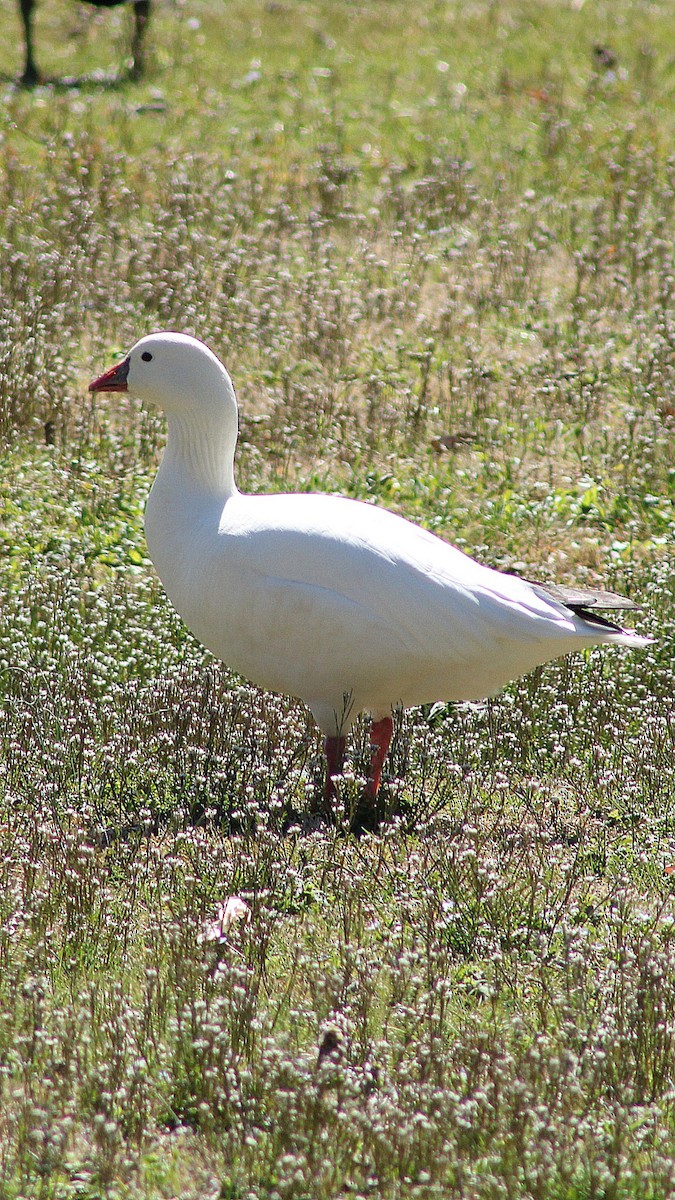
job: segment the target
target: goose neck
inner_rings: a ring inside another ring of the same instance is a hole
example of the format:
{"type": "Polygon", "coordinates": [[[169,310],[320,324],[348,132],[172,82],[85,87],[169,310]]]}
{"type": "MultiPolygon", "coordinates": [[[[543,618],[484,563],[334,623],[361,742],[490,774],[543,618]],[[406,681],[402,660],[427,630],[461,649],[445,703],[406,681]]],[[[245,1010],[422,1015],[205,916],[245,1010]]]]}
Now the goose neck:
{"type": "Polygon", "coordinates": [[[189,479],[202,489],[225,498],[237,491],[234,478],[234,453],[237,433],[236,420],[233,428],[221,420],[216,422],[205,417],[201,419],[198,414],[191,413],[188,419],[174,414],[167,416],[168,436],[163,466],[177,470],[179,478],[189,479]]]}

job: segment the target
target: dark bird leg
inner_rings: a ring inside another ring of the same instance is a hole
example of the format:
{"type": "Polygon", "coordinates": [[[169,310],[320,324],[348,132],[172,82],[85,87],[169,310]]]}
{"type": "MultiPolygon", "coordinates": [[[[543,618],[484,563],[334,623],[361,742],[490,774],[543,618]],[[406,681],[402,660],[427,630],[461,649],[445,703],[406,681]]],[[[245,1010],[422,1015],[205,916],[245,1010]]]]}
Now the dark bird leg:
{"type": "Polygon", "coordinates": [[[132,54],[131,75],[134,80],[141,77],[144,71],[144,37],[150,14],[150,0],[134,0],[134,15],[135,21],[132,42],[132,54]]]}
{"type": "Polygon", "coordinates": [[[29,88],[36,86],[39,81],[39,75],[34,58],[32,20],[34,0],[20,0],[20,8],[24,31],[25,62],[24,69],[20,82],[22,86],[29,88]]]}
{"type": "Polygon", "coordinates": [[[324,791],[324,801],[325,813],[333,816],[332,807],[337,795],[332,777],[341,773],[343,764],[346,744],[346,738],[339,736],[326,736],[324,743],[324,748],[326,759],[326,779],[324,791]]]}
{"type": "MultiPolygon", "coordinates": [[[[144,73],[144,39],[151,8],[151,0],[134,0],[134,26],[131,50],[131,77],[136,80],[144,73]]],[[[24,70],[20,81],[23,86],[29,88],[36,86],[41,81],[34,56],[33,29],[32,22],[35,0],[20,0],[20,11],[24,29],[25,61],[24,70]]],[[[90,0],[96,7],[114,7],[120,0],[90,0]]]]}

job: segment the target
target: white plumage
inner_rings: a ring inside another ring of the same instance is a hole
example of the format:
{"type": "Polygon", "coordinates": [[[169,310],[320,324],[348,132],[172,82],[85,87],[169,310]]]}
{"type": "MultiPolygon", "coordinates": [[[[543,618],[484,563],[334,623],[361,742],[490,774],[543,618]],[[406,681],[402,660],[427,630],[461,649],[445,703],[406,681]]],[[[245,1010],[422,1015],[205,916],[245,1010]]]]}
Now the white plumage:
{"type": "MultiPolygon", "coordinates": [[[[580,593],[573,606],[547,593],[545,588],[485,567],[435,536],[389,511],[342,497],[315,494],[243,495],[234,483],[234,456],[237,434],[237,404],[230,377],[216,356],[198,340],[175,332],[142,337],[124,361],[90,385],[92,391],[125,390],[166,411],[168,443],[147,503],[145,522],[149,552],[170,599],[193,633],[218,657],[257,685],[299,697],[307,704],[328,740],[342,740],[359,711],[369,711],[377,723],[389,719],[393,708],[437,700],[470,700],[494,694],[508,681],[566,652],[604,642],[640,648],[650,641],[593,615],[594,594],[580,593]]],[[[609,607],[632,606],[605,594],[609,607]]]]}

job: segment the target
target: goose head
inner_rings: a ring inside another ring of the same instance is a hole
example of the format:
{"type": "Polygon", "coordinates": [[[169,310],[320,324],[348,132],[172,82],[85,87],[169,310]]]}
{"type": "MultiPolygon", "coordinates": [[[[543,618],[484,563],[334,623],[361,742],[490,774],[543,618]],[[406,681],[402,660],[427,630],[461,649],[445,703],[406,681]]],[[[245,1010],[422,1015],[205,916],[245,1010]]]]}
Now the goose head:
{"type": "Polygon", "coordinates": [[[237,436],[238,413],[235,392],[228,372],[214,353],[195,337],[175,332],[158,332],[143,337],[135,344],[125,358],[90,384],[89,392],[128,392],[146,404],[160,408],[166,414],[168,427],[167,451],[171,462],[181,460],[204,485],[228,492],[234,491],[232,463],[237,436]]]}
{"type": "Polygon", "coordinates": [[[139,340],[124,359],[89,385],[89,392],[128,392],[146,403],[159,407],[167,413],[185,417],[191,415],[216,418],[235,403],[233,386],[225,367],[211,350],[197,339],[185,334],[170,332],[148,334],[139,340]]]}

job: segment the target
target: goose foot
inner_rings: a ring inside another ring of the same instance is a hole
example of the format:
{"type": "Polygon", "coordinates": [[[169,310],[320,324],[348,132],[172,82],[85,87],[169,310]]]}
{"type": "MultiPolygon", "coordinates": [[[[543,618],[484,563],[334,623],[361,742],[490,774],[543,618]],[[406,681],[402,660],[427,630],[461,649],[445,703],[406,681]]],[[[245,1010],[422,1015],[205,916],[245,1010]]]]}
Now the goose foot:
{"type": "Polygon", "coordinates": [[[390,716],[373,722],[370,733],[371,757],[369,779],[350,818],[349,830],[357,836],[367,832],[377,832],[384,817],[383,806],[378,800],[383,764],[387,754],[393,733],[393,721],[390,716]]]}
{"type": "Polygon", "coordinates": [[[372,723],[370,737],[371,749],[371,759],[369,780],[366,790],[375,799],[379,789],[383,764],[388,751],[393,733],[393,718],[386,717],[372,723]]]}
{"type": "Polygon", "coordinates": [[[346,738],[339,736],[326,736],[324,743],[324,749],[326,760],[326,775],[321,813],[330,823],[334,823],[335,818],[334,809],[334,803],[337,798],[337,794],[333,780],[334,776],[341,774],[342,770],[346,745],[346,738]]]}
{"type": "MultiPolygon", "coordinates": [[[[370,733],[371,755],[368,782],[349,817],[348,831],[359,835],[365,832],[375,832],[381,824],[384,814],[378,800],[383,766],[390,744],[393,732],[393,719],[389,716],[373,722],[370,733]]],[[[313,815],[321,817],[330,824],[335,824],[335,805],[339,798],[334,782],[334,777],[342,773],[347,738],[341,736],[326,736],[324,743],[326,762],[326,776],[323,794],[319,808],[313,815]]]]}

